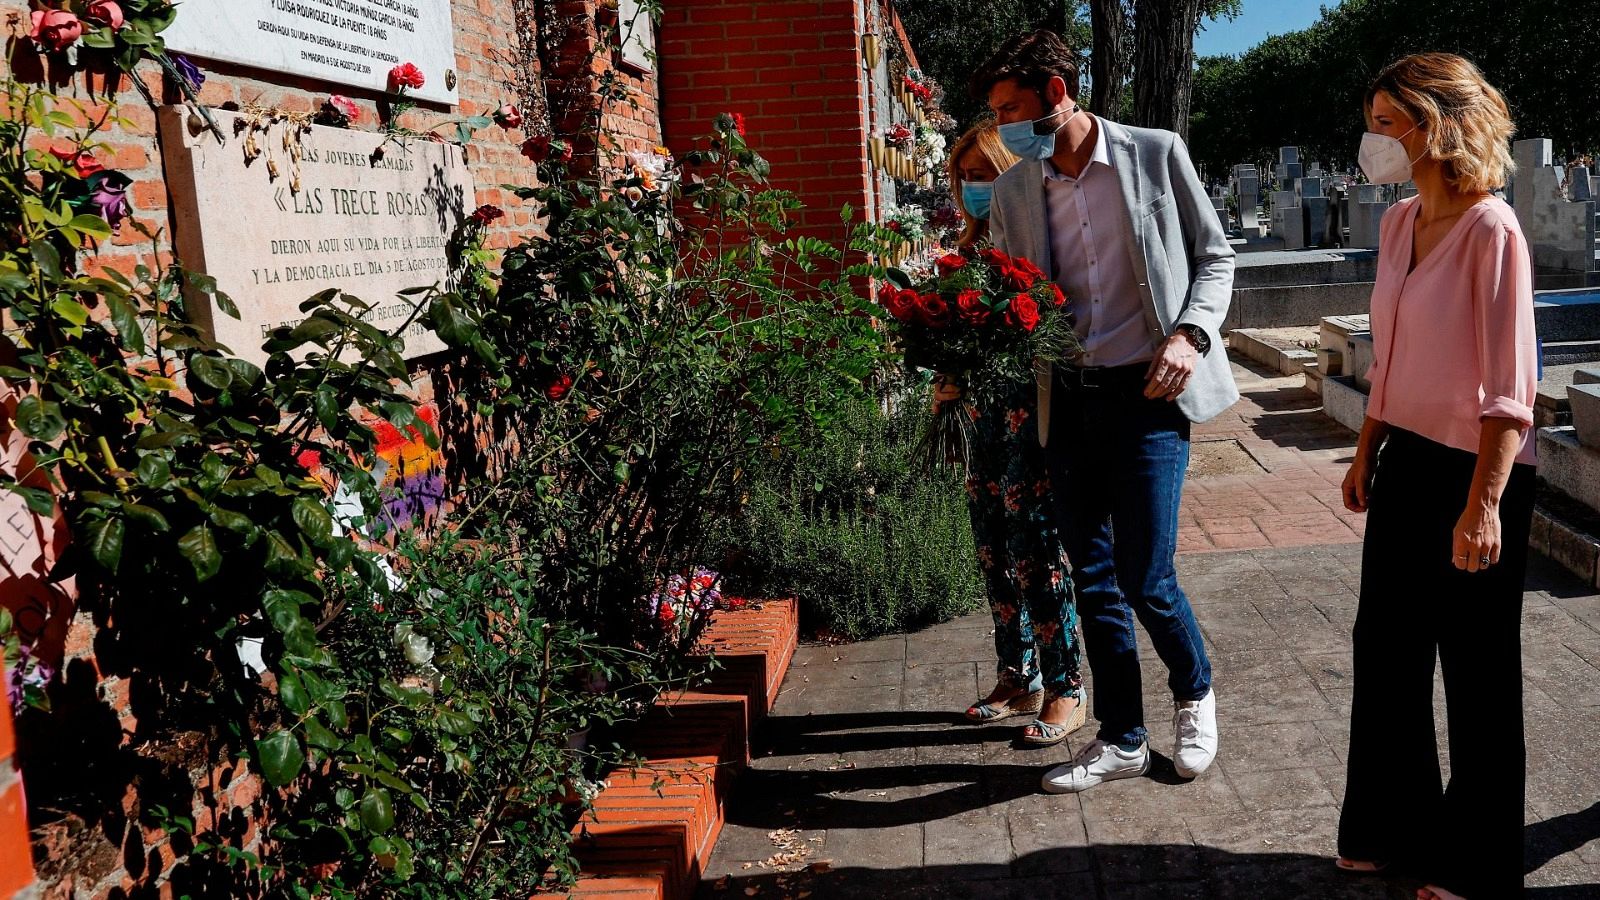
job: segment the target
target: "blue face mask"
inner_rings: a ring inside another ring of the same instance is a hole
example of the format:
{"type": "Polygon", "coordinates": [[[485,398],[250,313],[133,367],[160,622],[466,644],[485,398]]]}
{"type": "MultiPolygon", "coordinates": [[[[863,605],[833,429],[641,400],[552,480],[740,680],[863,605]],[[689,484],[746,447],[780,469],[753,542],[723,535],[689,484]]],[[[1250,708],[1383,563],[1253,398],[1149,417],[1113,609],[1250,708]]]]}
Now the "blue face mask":
{"type": "Polygon", "coordinates": [[[982,220],[989,217],[993,191],[993,182],[967,182],[963,181],[961,187],[961,197],[963,205],[967,212],[975,218],[982,220]]]}
{"type": "Polygon", "coordinates": [[[999,126],[998,134],[1007,149],[1020,158],[1041,160],[1050,158],[1055,153],[1056,134],[1082,110],[1074,104],[1068,117],[1052,129],[1045,123],[1066,110],[1059,110],[1034,121],[1017,122],[999,126]],[[1040,126],[1047,129],[1045,133],[1037,133],[1040,126]]]}

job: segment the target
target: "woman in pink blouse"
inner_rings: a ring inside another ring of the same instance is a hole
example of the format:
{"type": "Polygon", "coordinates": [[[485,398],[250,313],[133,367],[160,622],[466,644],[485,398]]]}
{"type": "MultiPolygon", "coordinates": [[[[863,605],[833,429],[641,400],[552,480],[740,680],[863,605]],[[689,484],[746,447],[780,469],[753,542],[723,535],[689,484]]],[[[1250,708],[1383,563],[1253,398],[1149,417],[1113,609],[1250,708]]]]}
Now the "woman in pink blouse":
{"type": "Polygon", "coordinates": [[[1420,54],[1399,60],[1380,73],[1367,93],[1361,167],[1374,183],[1414,181],[1419,194],[1392,207],[1382,222],[1378,271],[1371,306],[1375,356],[1367,416],[1343,490],[1348,509],[1368,512],[1358,615],[1354,628],[1354,681],[1347,786],[1339,832],[1340,867],[1371,872],[1399,863],[1431,882],[1417,895],[1424,900],[1521,896],[1524,773],[1520,616],[1535,486],[1532,425],[1537,360],[1530,256],[1512,208],[1490,192],[1504,185],[1513,166],[1508,145],[1514,129],[1504,99],[1468,60],[1448,54],[1420,54]],[[1442,785],[1434,725],[1432,693],[1435,653],[1441,662],[1446,694],[1451,779],[1442,785]]]}

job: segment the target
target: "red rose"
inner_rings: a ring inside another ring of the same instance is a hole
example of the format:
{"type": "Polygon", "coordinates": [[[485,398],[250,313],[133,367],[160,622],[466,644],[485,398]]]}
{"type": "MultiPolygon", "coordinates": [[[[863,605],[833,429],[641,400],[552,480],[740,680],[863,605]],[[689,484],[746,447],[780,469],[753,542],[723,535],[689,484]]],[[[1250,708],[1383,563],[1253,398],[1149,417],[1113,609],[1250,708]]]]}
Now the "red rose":
{"type": "Polygon", "coordinates": [[[307,449],[299,452],[296,457],[298,464],[304,469],[309,472],[314,472],[322,467],[322,463],[320,452],[314,449],[307,449]]]}
{"type": "Polygon", "coordinates": [[[956,306],[961,320],[968,325],[978,326],[986,323],[990,314],[990,309],[984,301],[980,292],[974,289],[968,289],[960,292],[956,298],[956,306]]]}
{"type": "Polygon", "coordinates": [[[52,147],[49,152],[64,163],[71,164],[79,178],[86,179],[90,176],[104,170],[104,166],[88,150],[59,150],[52,147]]]}
{"type": "Polygon", "coordinates": [[[928,293],[916,297],[916,306],[919,320],[924,325],[935,328],[945,328],[951,323],[952,317],[949,305],[936,293],[928,293]]]}
{"type": "Polygon", "coordinates": [[[740,113],[733,113],[732,116],[734,127],[739,136],[744,137],[747,135],[745,117],[740,113]]]}
{"type": "Polygon", "coordinates": [[[1029,332],[1033,331],[1038,324],[1040,316],[1037,303],[1032,297],[1026,294],[1018,294],[1012,300],[1007,309],[1006,318],[1008,324],[1029,332]]]}
{"type": "Polygon", "coordinates": [[[952,253],[940,257],[936,262],[936,266],[941,276],[948,276],[964,268],[967,263],[967,259],[959,254],[952,253]]]}
{"type": "Polygon", "coordinates": [[[480,205],[472,214],[471,217],[473,221],[481,225],[487,225],[505,216],[504,211],[498,207],[490,204],[480,205]]]}
{"type": "Polygon", "coordinates": [[[1003,279],[1007,287],[1021,291],[1030,290],[1037,281],[1037,277],[1017,265],[1014,259],[1011,264],[1002,266],[1000,270],[1003,279]]]}
{"type": "Polygon", "coordinates": [[[74,44],[83,34],[83,25],[76,15],[66,10],[34,10],[31,15],[32,27],[30,38],[43,48],[53,52],[60,52],[74,44]]]}
{"type": "Polygon", "coordinates": [[[523,121],[521,113],[515,105],[507,104],[497,109],[493,115],[495,123],[504,129],[520,128],[523,121]]]}
{"type": "Polygon", "coordinates": [[[1060,307],[1066,304],[1066,297],[1059,285],[1054,282],[1050,282],[1049,287],[1052,293],[1052,302],[1055,307],[1060,307]]]}
{"type": "Polygon", "coordinates": [[[980,252],[980,257],[988,264],[995,267],[1002,267],[1011,265],[1011,257],[993,247],[980,252]]]}
{"type": "Polygon", "coordinates": [[[1046,279],[1045,273],[1029,260],[1024,257],[1014,257],[1013,264],[1016,269],[1035,280],[1046,279]]]}
{"type": "Polygon", "coordinates": [[[546,396],[553,401],[559,401],[568,393],[573,384],[573,377],[564,374],[557,377],[545,390],[546,396]]]}
{"type": "Polygon", "coordinates": [[[902,290],[896,287],[893,283],[885,282],[879,291],[879,302],[890,314],[895,319],[902,322],[909,322],[914,319],[917,306],[915,293],[909,290],[902,290]]]}
{"type": "Polygon", "coordinates": [[[85,10],[85,17],[93,21],[101,22],[109,27],[114,31],[120,30],[124,24],[124,14],[117,2],[113,0],[90,0],[85,10]]]}
{"type": "Polygon", "coordinates": [[[412,63],[408,62],[392,68],[389,74],[389,82],[390,90],[398,92],[402,88],[420,89],[425,85],[425,79],[423,73],[412,63]]]}

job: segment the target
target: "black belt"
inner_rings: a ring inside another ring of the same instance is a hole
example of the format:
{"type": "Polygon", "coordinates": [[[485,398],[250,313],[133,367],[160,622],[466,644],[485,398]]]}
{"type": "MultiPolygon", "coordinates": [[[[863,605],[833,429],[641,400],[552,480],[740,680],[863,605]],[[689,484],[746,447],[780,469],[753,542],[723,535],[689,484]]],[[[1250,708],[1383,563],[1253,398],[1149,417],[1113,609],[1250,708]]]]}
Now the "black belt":
{"type": "Polygon", "coordinates": [[[1054,367],[1054,376],[1057,383],[1067,390],[1104,389],[1111,388],[1142,388],[1148,383],[1149,363],[1136,363],[1128,365],[1111,367],[1076,367],[1059,364],[1054,367]]]}

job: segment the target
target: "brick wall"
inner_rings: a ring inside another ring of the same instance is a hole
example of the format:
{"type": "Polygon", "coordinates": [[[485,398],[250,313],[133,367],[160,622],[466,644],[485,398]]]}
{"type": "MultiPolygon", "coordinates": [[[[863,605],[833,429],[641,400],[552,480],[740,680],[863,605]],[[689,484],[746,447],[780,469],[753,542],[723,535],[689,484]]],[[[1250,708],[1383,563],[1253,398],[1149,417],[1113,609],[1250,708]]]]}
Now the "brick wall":
{"type": "MultiPolygon", "coordinates": [[[[107,782],[124,784],[124,791],[101,796],[105,813],[90,820],[33,810],[33,864],[37,867],[40,896],[92,900],[174,890],[166,876],[176,856],[168,835],[142,824],[138,796],[128,785],[163,768],[188,768],[197,824],[249,845],[257,841],[260,784],[240,766],[219,765],[203,746],[130,746],[138,730],[129,681],[105,655],[94,620],[82,611],[69,621],[58,684],[51,690],[57,711],[22,730],[16,755],[25,777],[35,768],[38,788],[59,786],[73,775],[60,759],[96,759],[125,767],[107,782]]],[[[583,112],[556,124],[558,135],[601,117],[622,139],[607,152],[639,150],[662,143],[653,73],[618,70],[631,101],[600,106],[599,78],[614,62],[615,54],[602,48],[606,32],[595,25],[595,0],[542,0],[542,8],[559,19],[551,61],[530,62],[566,113],[583,112]]],[[[460,103],[454,108],[423,105],[401,123],[419,130],[449,118],[485,114],[526,94],[527,79],[522,77],[517,4],[500,0],[452,0],[460,103]]],[[[156,137],[155,114],[130,83],[106,96],[104,75],[83,74],[59,92],[87,103],[91,115],[109,101],[117,104],[128,125],[103,136],[108,145],[100,157],[135,181],[129,192],[135,219],[165,239],[170,233],[167,192],[156,137]]],[[[357,128],[376,129],[379,94],[197,59],[208,78],[199,96],[205,105],[252,104],[305,113],[317,109],[331,92],[349,96],[362,108],[357,128]]],[[[536,223],[499,185],[533,185],[533,168],[518,152],[524,133],[491,127],[480,132],[466,153],[478,190],[476,202],[500,205],[509,213],[490,233],[489,246],[503,249],[530,233],[536,223]]],[[[23,815],[22,786],[12,766],[12,731],[9,712],[0,708],[0,898],[9,898],[32,879],[23,815]]],[[[103,248],[97,264],[130,273],[137,263],[151,263],[152,247],[134,228],[126,227],[103,248]]],[[[449,403],[443,373],[426,358],[414,364],[414,383],[421,402],[449,403]]],[[[0,17],[12,35],[26,34],[26,0],[0,0],[0,17]]],[[[140,68],[146,88],[164,103],[179,100],[152,63],[140,68]]],[[[538,128],[537,110],[527,110],[529,133],[538,128]]],[[[172,251],[164,242],[154,251],[165,257],[172,251]]],[[[36,803],[47,792],[33,790],[36,803]]],[[[20,61],[18,75],[30,74],[20,61]]]]}
{"type": "Polygon", "coordinates": [[[797,232],[842,245],[850,227],[840,222],[839,209],[848,202],[855,208],[857,222],[871,208],[873,189],[866,144],[867,124],[866,82],[862,54],[863,9],[860,0],[778,0],[757,4],[742,0],[676,0],[668,4],[658,38],[661,74],[662,126],[668,146],[678,156],[692,147],[695,139],[709,132],[712,118],[725,111],[745,116],[750,146],[771,162],[773,187],[794,191],[805,204],[797,232]]]}

